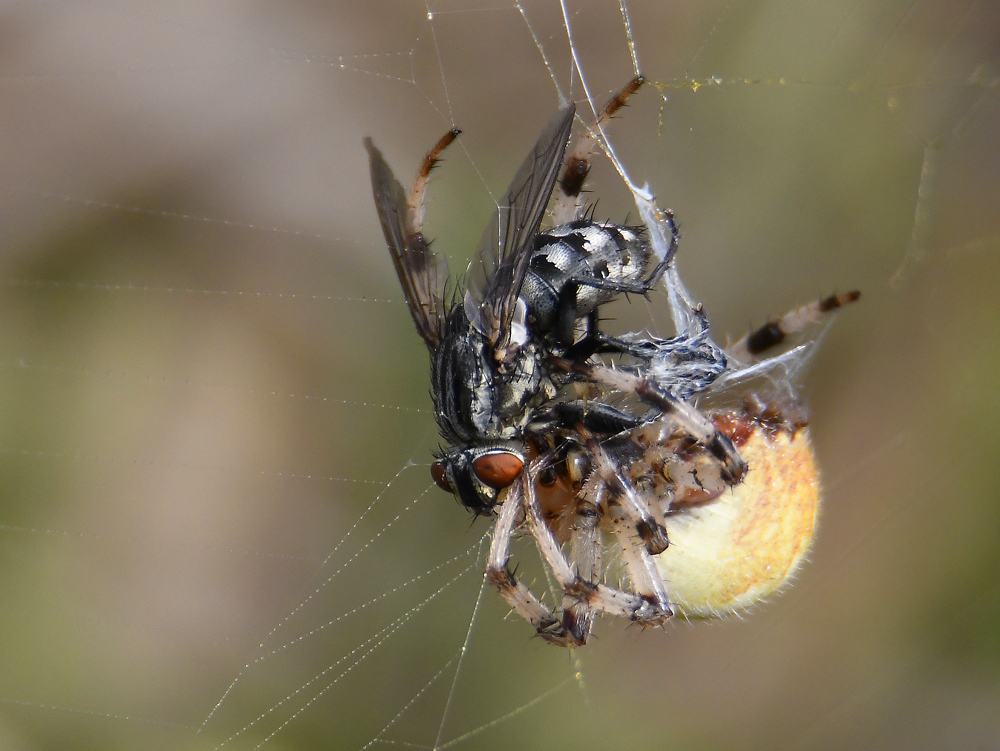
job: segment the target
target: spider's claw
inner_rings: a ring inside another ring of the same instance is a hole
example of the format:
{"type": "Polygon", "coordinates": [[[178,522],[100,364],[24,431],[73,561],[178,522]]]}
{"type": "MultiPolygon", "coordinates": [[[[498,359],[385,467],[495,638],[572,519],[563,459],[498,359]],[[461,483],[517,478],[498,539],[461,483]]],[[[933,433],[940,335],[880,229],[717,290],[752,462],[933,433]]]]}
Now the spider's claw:
{"type": "Polygon", "coordinates": [[[644,627],[651,626],[663,626],[666,622],[672,618],[674,614],[672,608],[667,604],[660,605],[649,599],[643,597],[641,606],[632,614],[632,620],[644,627]]]}
{"type": "Polygon", "coordinates": [[[743,460],[730,439],[723,434],[717,431],[706,446],[710,453],[721,462],[720,472],[722,477],[729,485],[739,484],[745,476],[749,466],[743,460]]]}
{"type": "Polygon", "coordinates": [[[661,524],[655,523],[639,522],[636,526],[636,530],[643,541],[648,552],[652,555],[657,555],[664,552],[669,547],[669,542],[666,529],[661,524]]]}
{"type": "Polygon", "coordinates": [[[575,608],[568,608],[563,611],[563,620],[562,624],[566,635],[569,641],[568,645],[581,646],[585,645],[590,633],[593,623],[593,613],[589,608],[585,610],[582,618],[575,608]]]}
{"type": "Polygon", "coordinates": [[[537,635],[547,642],[554,645],[563,647],[572,646],[581,646],[585,641],[581,641],[573,634],[569,633],[563,623],[553,618],[541,624],[537,628],[537,635]]]}

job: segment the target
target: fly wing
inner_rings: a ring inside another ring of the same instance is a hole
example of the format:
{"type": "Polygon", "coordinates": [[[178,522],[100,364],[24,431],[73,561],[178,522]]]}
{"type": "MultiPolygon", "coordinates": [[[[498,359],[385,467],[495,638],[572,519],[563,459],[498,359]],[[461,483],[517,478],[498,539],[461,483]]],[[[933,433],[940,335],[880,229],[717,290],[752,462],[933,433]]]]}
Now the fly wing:
{"type": "Polygon", "coordinates": [[[410,312],[419,333],[431,351],[437,350],[442,323],[448,311],[445,302],[445,286],[448,275],[446,261],[441,261],[430,249],[423,235],[415,229],[418,225],[414,218],[404,189],[370,138],[365,138],[364,143],[369,155],[372,184],[376,207],[393,263],[410,312]]]}
{"type": "Polygon", "coordinates": [[[575,105],[569,104],[561,109],[545,128],[513,178],[482,238],[470,271],[465,306],[469,319],[490,341],[498,358],[502,359],[511,338],[512,321],[523,281],[533,249],[532,241],[538,230],[560,169],[575,113],[575,105]]]}

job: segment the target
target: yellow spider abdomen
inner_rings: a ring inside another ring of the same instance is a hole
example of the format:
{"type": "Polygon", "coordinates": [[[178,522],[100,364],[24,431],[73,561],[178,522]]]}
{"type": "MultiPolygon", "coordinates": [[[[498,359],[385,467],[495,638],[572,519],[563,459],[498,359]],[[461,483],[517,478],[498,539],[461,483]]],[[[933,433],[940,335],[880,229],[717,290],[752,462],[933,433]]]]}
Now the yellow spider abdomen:
{"type": "Polygon", "coordinates": [[[813,537],[820,493],[817,471],[807,429],[791,431],[769,431],[758,426],[739,444],[739,452],[750,468],[743,482],[725,491],[709,503],[676,510],[666,518],[670,547],[655,559],[676,613],[689,618],[709,618],[744,610],[779,590],[797,570],[808,552],[813,537]]]}

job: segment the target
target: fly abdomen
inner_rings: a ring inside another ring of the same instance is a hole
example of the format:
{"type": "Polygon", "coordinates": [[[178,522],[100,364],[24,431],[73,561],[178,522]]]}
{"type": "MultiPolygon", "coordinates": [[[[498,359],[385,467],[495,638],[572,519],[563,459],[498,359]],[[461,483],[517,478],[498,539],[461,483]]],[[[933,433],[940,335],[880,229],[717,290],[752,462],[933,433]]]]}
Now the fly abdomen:
{"type": "Polygon", "coordinates": [[[648,288],[642,277],[646,272],[651,252],[637,228],[611,224],[599,224],[583,220],[556,227],[535,237],[535,245],[520,295],[528,306],[530,327],[538,334],[557,333],[568,324],[571,329],[575,321],[583,318],[600,305],[611,301],[621,294],[629,292],[644,293],[648,288]]]}

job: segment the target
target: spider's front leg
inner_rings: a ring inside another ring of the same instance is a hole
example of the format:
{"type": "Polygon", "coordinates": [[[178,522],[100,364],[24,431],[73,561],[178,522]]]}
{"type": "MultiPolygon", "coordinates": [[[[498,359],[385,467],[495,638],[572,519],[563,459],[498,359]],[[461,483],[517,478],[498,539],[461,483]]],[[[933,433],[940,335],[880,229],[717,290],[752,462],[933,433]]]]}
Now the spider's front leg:
{"type": "MultiPolygon", "coordinates": [[[[574,499],[569,530],[570,562],[578,580],[594,584],[602,578],[602,535],[601,526],[602,512],[598,506],[584,499],[574,499]]],[[[584,643],[591,632],[597,613],[589,603],[569,594],[564,594],[562,606],[564,627],[584,643]]]]}
{"type": "Polygon", "coordinates": [[[523,583],[518,581],[508,567],[510,543],[526,495],[525,486],[529,474],[525,470],[519,479],[509,487],[494,527],[486,574],[488,581],[494,585],[513,610],[532,625],[543,639],[557,645],[567,646],[576,641],[570,638],[560,620],[523,583]]]}
{"type": "Polygon", "coordinates": [[[658,503],[651,504],[635,487],[621,468],[594,438],[587,438],[588,452],[594,464],[594,470],[583,491],[583,496],[600,499],[599,504],[607,509],[627,567],[632,588],[646,604],[644,611],[633,614],[632,619],[647,625],[661,625],[673,615],[665,588],[652,557],[664,552],[668,546],[666,530],[662,523],[663,515],[658,503]],[[615,493],[608,493],[614,487],[615,493]]]}
{"type": "Polygon", "coordinates": [[[732,486],[741,482],[748,468],[730,439],[720,432],[708,418],[686,401],[672,395],[653,379],[603,365],[577,362],[562,358],[555,357],[550,359],[554,366],[583,375],[589,381],[626,393],[632,393],[661,412],[685,432],[703,446],[720,462],[724,479],[732,486]]]}
{"type": "MultiPolygon", "coordinates": [[[[659,509],[655,509],[636,490],[594,437],[588,434],[581,425],[578,429],[586,442],[587,449],[596,469],[582,492],[597,506],[607,505],[606,493],[609,487],[614,487],[616,492],[614,502],[623,508],[625,514],[647,551],[654,556],[665,551],[669,544],[666,530],[659,509]]],[[[664,596],[663,601],[664,606],[666,601],[664,596]]]]}
{"type": "MultiPolygon", "coordinates": [[[[660,625],[672,615],[662,583],[654,575],[655,568],[636,530],[640,522],[629,513],[628,537],[643,550],[632,556],[625,554],[637,592],[627,592],[598,582],[594,567],[599,565],[599,532],[594,525],[577,523],[571,534],[575,536],[572,547],[582,555],[576,567],[568,560],[545,519],[535,489],[538,464],[534,463],[522,474],[522,487],[526,517],[531,533],[542,556],[571,604],[563,608],[562,625],[566,635],[574,644],[583,645],[587,640],[595,611],[621,617],[649,625],[660,625]],[[633,561],[643,561],[642,567],[633,567],[633,561]]],[[[617,482],[622,483],[635,493],[627,479],[612,470],[617,482]]],[[[600,496],[608,489],[602,480],[602,487],[595,492],[600,496]]],[[[589,498],[590,502],[595,514],[598,507],[589,498]]]]}
{"type": "Polygon", "coordinates": [[[844,294],[836,294],[796,308],[752,331],[732,345],[726,350],[730,356],[743,363],[753,363],[759,361],[761,354],[779,345],[790,335],[801,332],[809,326],[819,322],[827,315],[846,305],[856,301],[860,298],[861,293],[855,290],[844,294]]]}

